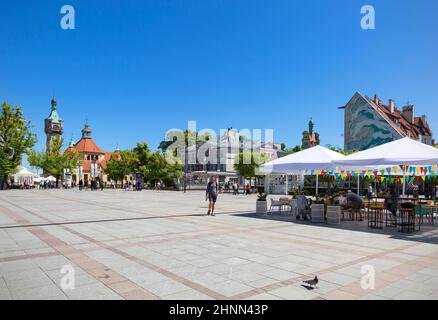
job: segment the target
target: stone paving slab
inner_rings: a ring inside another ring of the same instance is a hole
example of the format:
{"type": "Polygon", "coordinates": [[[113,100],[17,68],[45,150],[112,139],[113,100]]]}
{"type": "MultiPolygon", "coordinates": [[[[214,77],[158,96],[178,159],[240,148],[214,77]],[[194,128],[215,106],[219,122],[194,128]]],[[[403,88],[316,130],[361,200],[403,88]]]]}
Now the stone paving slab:
{"type": "Polygon", "coordinates": [[[255,196],[220,194],[215,217],[205,216],[208,207],[204,192],[196,191],[183,192],[155,191],[132,192],[113,190],[80,192],[76,190],[14,190],[0,193],[0,300],[13,299],[167,299],[177,300],[198,299],[365,299],[373,300],[398,299],[438,299],[438,226],[423,226],[422,231],[407,235],[398,233],[393,227],[370,231],[365,222],[343,222],[339,227],[297,221],[290,217],[280,216],[255,216],[255,196]],[[75,288],[65,288],[65,266],[71,266],[74,271],[75,288]],[[313,289],[304,287],[301,281],[311,279],[317,274],[320,280],[318,287],[313,289]],[[371,267],[374,274],[372,286],[364,280],[371,267]]]}

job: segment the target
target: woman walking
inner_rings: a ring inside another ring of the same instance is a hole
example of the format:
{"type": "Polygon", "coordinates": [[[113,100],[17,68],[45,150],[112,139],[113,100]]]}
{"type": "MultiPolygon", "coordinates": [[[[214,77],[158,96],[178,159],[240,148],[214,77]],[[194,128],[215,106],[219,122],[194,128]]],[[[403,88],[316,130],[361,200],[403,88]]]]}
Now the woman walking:
{"type": "Polygon", "coordinates": [[[218,186],[215,177],[211,177],[210,180],[207,185],[206,196],[206,197],[209,201],[209,208],[207,214],[208,215],[212,214],[210,215],[214,216],[215,215],[214,211],[215,207],[216,200],[217,202],[218,186]]]}

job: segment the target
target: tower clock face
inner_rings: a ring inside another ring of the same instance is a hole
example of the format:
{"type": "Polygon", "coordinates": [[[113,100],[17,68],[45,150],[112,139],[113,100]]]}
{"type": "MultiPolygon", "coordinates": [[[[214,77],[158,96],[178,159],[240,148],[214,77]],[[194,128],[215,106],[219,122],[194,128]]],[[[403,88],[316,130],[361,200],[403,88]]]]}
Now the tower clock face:
{"type": "Polygon", "coordinates": [[[60,126],[58,125],[53,125],[53,127],[52,127],[54,131],[59,131],[60,130],[60,126]]]}

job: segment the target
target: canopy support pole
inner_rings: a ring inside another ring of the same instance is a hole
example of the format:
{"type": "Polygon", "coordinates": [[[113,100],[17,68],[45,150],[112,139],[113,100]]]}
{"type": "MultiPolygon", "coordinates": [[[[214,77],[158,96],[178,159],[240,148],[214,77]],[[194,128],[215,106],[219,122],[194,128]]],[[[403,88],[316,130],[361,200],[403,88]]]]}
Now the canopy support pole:
{"type": "Polygon", "coordinates": [[[288,175],[286,174],[284,182],[285,183],[285,187],[284,191],[285,193],[283,194],[288,195],[288,175]]]}
{"type": "Polygon", "coordinates": [[[316,174],[316,195],[318,195],[319,191],[319,176],[320,175],[316,174]]]}
{"type": "Polygon", "coordinates": [[[403,196],[407,195],[406,194],[406,166],[403,166],[403,196]]]}
{"type": "Polygon", "coordinates": [[[360,174],[358,174],[357,185],[357,194],[360,195],[360,174]]]}

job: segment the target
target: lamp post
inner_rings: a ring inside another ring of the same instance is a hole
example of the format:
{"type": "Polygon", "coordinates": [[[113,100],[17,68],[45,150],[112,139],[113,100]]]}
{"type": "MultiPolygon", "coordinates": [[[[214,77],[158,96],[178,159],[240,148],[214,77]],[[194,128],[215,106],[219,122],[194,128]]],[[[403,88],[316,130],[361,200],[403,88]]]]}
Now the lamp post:
{"type": "Polygon", "coordinates": [[[188,159],[187,161],[188,154],[188,149],[186,148],[184,149],[187,150],[187,152],[185,151],[184,154],[185,152],[184,161],[184,178],[183,178],[184,180],[183,185],[184,183],[183,187],[184,193],[186,193],[187,185],[187,167],[188,159]]]}

